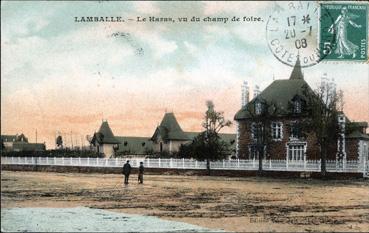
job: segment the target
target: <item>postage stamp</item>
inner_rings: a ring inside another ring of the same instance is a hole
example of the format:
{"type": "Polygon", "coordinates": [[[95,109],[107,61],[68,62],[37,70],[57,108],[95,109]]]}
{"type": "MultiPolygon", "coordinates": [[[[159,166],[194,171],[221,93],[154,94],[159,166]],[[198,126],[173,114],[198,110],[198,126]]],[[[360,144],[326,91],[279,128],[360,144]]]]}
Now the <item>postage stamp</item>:
{"type": "MultiPolygon", "coordinates": [[[[301,67],[307,67],[315,65],[325,58],[326,53],[320,53],[320,47],[318,43],[320,21],[329,22],[333,25],[334,21],[329,12],[324,9],[320,10],[320,4],[316,2],[301,2],[281,2],[275,3],[273,12],[269,17],[266,27],[266,34],[268,46],[274,56],[281,62],[287,65],[294,66],[298,55],[300,57],[301,67]]],[[[328,42],[332,45],[335,38],[335,30],[333,33],[324,35],[324,41],[328,42]]]]}
{"type": "Polygon", "coordinates": [[[320,55],[325,57],[326,60],[333,60],[338,61],[342,60],[349,61],[368,61],[368,4],[348,3],[331,4],[325,3],[321,3],[321,14],[324,14],[324,11],[329,12],[330,16],[334,18],[333,24],[328,18],[324,18],[321,20],[319,29],[320,33],[320,55]],[[333,42],[326,38],[331,38],[331,35],[335,35],[333,42]]]}

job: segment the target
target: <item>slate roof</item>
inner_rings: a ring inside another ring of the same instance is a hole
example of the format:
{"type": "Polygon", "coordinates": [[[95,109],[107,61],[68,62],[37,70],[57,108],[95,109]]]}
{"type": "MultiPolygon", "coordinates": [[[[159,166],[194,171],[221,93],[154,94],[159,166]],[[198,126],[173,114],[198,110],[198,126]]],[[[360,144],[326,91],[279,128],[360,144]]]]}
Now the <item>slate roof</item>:
{"type": "Polygon", "coordinates": [[[14,142],[12,146],[12,150],[15,151],[42,151],[46,150],[45,144],[41,143],[37,143],[19,142],[14,142]]]}
{"type": "Polygon", "coordinates": [[[21,141],[23,139],[24,142],[28,142],[28,138],[22,133],[20,135],[16,134],[18,135],[1,135],[1,141],[4,142],[14,142],[21,141]]]}
{"type": "Polygon", "coordinates": [[[277,108],[277,114],[282,115],[290,113],[291,110],[289,108],[290,104],[292,104],[292,100],[297,96],[303,100],[306,100],[306,93],[314,93],[303,77],[301,69],[300,62],[298,58],[289,79],[281,80],[276,80],[272,83],[257,96],[253,99],[245,106],[237,112],[234,118],[235,120],[239,120],[246,119],[251,117],[249,110],[252,111],[249,105],[253,106],[256,100],[264,101],[268,103],[275,103],[277,108]]]}
{"type": "Polygon", "coordinates": [[[165,113],[165,114],[160,124],[156,129],[152,137],[151,136],[151,140],[156,141],[159,135],[163,140],[169,141],[167,140],[185,140],[183,141],[190,140],[190,139],[184,132],[181,128],[176,119],[173,113],[169,112],[171,113],[165,113]]]}
{"type": "Polygon", "coordinates": [[[91,142],[92,143],[98,142],[100,144],[119,144],[119,142],[114,135],[107,121],[103,121],[98,132],[94,134],[92,139],[91,142]]]}
{"type": "Polygon", "coordinates": [[[15,135],[1,135],[1,141],[4,142],[11,142],[16,141],[17,136],[15,135]]]}
{"type": "Polygon", "coordinates": [[[127,136],[129,137],[123,136],[116,136],[116,139],[120,142],[118,152],[128,152],[132,154],[145,155],[148,150],[152,150],[153,148],[153,143],[150,139],[149,137],[133,137],[127,136]]]}
{"type": "Polygon", "coordinates": [[[351,139],[360,139],[369,140],[369,136],[366,134],[362,133],[357,130],[353,132],[346,136],[346,138],[351,139]]]}

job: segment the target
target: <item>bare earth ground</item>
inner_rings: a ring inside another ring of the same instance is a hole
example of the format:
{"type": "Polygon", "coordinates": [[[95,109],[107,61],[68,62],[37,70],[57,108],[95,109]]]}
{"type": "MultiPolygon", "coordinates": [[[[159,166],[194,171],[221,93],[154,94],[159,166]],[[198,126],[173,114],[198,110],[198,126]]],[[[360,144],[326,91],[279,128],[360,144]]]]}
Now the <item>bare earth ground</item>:
{"type": "Polygon", "coordinates": [[[131,175],[129,186],[122,186],[122,176],[111,174],[53,173],[39,172],[23,172],[1,171],[1,208],[24,207],[71,207],[82,206],[102,209],[119,212],[155,216],[165,219],[189,223],[212,229],[223,229],[227,231],[369,231],[369,180],[333,181],[307,180],[296,179],[244,178],[152,175],[145,175],[145,184],[141,185],[137,184],[137,175],[131,175]]]}

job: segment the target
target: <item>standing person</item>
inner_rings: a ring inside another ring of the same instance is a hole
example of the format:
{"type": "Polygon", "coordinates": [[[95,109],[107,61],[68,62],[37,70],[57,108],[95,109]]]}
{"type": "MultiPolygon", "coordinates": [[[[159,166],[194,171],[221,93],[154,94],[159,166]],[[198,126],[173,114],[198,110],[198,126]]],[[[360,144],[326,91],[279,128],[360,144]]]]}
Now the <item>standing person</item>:
{"type": "Polygon", "coordinates": [[[139,170],[138,178],[138,182],[142,184],[143,182],[143,177],[144,169],[143,162],[140,162],[140,165],[138,170],[139,170]]]}
{"type": "Polygon", "coordinates": [[[128,161],[124,164],[123,169],[123,173],[125,177],[124,184],[128,184],[129,177],[131,170],[131,165],[129,164],[129,160],[126,160],[128,161]]]}

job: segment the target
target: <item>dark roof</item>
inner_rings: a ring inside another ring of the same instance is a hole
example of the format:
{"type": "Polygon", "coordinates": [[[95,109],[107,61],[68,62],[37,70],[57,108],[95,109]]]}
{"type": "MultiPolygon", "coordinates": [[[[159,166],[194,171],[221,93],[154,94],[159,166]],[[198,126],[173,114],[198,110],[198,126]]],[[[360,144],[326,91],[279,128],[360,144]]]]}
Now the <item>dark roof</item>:
{"type": "Polygon", "coordinates": [[[119,147],[118,152],[127,152],[131,154],[139,154],[143,155],[148,153],[146,152],[153,149],[153,143],[150,139],[149,137],[132,137],[120,136],[116,136],[116,138],[120,143],[119,147]]]}
{"type": "Polygon", "coordinates": [[[18,135],[1,135],[1,141],[4,142],[11,142],[22,141],[22,138],[24,142],[28,142],[28,138],[22,133],[20,135],[16,134],[18,135]]]}
{"type": "Polygon", "coordinates": [[[304,78],[303,79],[303,74],[301,70],[301,68],[299,56],[297,56],[297,59],[294,67],[289,79],[292,80],[303,80],[304,78]]]}
{"type": "Polygon", "coordinates": [[[152,137],[151,136],[151,140],[155,141],[159,135],[163,140],[190,140],[190,139],[183,131],[177,121],[173,113],[165,113],[165,114],[160,124],[156,129],[152,137]]]}
{"type": "Polygon", "coordinates": [[[1,135],[1,141],[4,142],[11,142],[16,141],[17,136],[15,135],[1,135]]]}
{"type": "Polygon", "coordinates": [[[36,143],[20,142],[14,142],[12,148],[13,151],[44,151],[46,149],[45,144],[40,143],[36,143]]]}
{"type": "Polygon", "coordinates": [[[289,106],[293,99],[297,96],[302,100],[306,100],[306,93],[313,93],[312,90],[304,79],[301,70],[299,63],[299,59],[297,59],[296,64],[291,74],[289,79],[281,80],[276,80],[261,92],[258,96],[253,99],[245,106],[237,112],[234,118],[235,120],[239,120],[246,119],[251,117],[249,110],[252,111],[250,106],[254,104],[256,100],[264,101],[268,103],[275,103],[277,110],[277,114],[281,115],[288,114],[290,111],[289,106]]]}
{"type": "Polygon", "coordinates": [[[103,121],[97,133],[95,133],[91,141],[93,144],[96,140],[99,144],[119,144],[119,142],[114,135],[107,121],[103,121]]]}
{"type": "Polygon", "coordinates": [[[369,140],[369,136],[360,132],[356,130],[357,131],[355,131],[351,133],[347,136],[346,137],[346,138],[351,139],[360,139],[369,140]]]}

